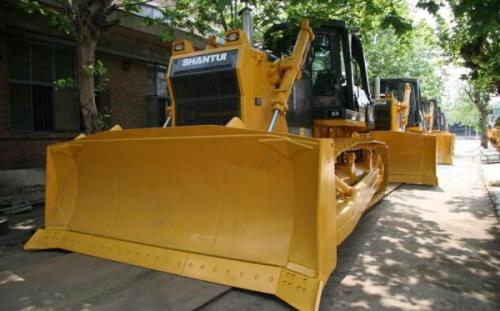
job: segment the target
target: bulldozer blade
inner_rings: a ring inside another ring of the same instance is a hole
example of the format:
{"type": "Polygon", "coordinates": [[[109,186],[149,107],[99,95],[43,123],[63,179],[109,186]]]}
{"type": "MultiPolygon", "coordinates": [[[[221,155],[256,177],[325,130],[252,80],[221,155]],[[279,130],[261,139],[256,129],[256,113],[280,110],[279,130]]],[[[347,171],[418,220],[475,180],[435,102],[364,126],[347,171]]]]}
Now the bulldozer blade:
{"type": "Polygon", "coordinates": [[[297,309],[317,310],[324,284],[336,264],[337,230],[336,225],[335,156],[333,140],[309,138],[237,128],[214,126],[183,127],[108,131],[80,138],[70,142],[53,145],[48,147],[45,227],[37,231],[24,247],[28,250],[58,248],[198,279],[276,295],[297,309]]]}
{"type": "Polygon", "coordinates": [[[453,134],[444,132],[430,133],[429,134],[436,137],[437,147],[437,155],[438,163],[440,164],[453,165],[454,143],[455,137],[453,134]]]}
{"type": "Polygon", "coordinates": [[[436,137],[419,133],[384,131],[372,131],[372,135],[375,139],[386,143],[388,147],[389,157],[389,182],[398,182],[411,184],[436,185],[438,184],[437,172],[436,137]]]}

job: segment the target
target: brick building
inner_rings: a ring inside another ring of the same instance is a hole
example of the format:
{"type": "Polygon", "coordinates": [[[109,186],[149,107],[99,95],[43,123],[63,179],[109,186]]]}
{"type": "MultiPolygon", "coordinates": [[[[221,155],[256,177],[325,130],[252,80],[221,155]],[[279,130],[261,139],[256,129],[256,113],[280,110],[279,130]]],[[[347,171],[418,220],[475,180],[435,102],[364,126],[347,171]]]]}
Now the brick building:
{"type": "MultiPolygon", "coordinates": [[[[48,18],[34,14],[27,14],[16,5],[18,1],[0,0],[0,170],[43,167],[45,160],[45,151],[47,144],[74,138],[82,129],[77,88],[55,88],[52,82],[58,79],[76,78],[75,44],[71,36],[66,35],[50,25],[48,18]]],[[[141,16],[118,11],[119,24],[101,37],[97,50],[97,59],[103,62],[108,71],[109,83],[96,94],[98,109],[102,114],[109,115],[108,123],[119,124],[125,128],[161,126],[165,119],[165,106],[168,96],[166,89],[165,74],[171,45],[161,41],[160,36],[163,30],[161,26],[145,26],[141,16]]],[[[195,38],[194,45],[201,49],[205,42],[200,38],[195,38]]],[[[175,36],[182,39],[186,34],[181,31],[176,31],[175,36]]],[[[143,14],[155,14],[154,8],[149,7],[143,14]]]]}

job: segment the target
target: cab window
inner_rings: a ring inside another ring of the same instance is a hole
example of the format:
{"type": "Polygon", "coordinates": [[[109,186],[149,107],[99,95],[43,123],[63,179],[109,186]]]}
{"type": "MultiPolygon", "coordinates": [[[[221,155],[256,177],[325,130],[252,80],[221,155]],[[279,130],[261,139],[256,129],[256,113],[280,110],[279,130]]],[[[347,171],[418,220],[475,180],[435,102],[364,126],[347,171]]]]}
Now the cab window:
{"type": "Polygon", "coordinates": [[[334,95],[334,75],[332,63],[331,48],[330,38],[325,34],[319,34],[314,42],[311,66],[311,76],[314,93],[316,95],[334,95]]]}
{"type": "Polygon", "coordinates": [[[361,72],[359,63],[353,58],[352,62],[353,76],[355,86],[360,87],[358,88],[364,89],[363,85],[362,80],[361,72]]]}

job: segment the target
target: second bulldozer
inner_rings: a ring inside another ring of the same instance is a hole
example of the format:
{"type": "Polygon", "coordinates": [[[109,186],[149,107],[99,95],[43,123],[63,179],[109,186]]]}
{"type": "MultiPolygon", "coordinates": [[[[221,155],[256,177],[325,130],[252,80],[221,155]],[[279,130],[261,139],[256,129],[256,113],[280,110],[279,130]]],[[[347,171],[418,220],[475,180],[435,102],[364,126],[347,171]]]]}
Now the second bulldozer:
{"type": "Polygon", "coordinates": [[[427,128],[426,132],[430,135],[436,137],[437,147],[437,155],[438,163],[441,164],[452,165],[453,163],[454,148],[456,139],[455,135],[449,132],[447,122],[444,114],[441,109],[438,105],[437,101],[433,99],[429,101],[428,106],[426,110],[428,110],[425,116],[427,120],[427,128]]]}
{"type": "Polygon", "coordinates": [[[424,134],[424,128],[421,102],[420,86],[417,79],[403,78],[395,79],[382,79],[376,83],[375,129],[371,132],[374,138],[387,144],[389,152],[389,181],[413,184],[438,185],[436,154],[436,137],[424,134]],[[379,88],[381,92],[377,95],[379,88]]]}
{"type": "Polygon", "coordinates": [[[168,86],[172,101],[170,127],[126,130],[114,129],[48,147],[45,227],[37,231],[25,246],[28,250],[59,248],[194,278],[276,295],[294,307],[303,310],[318,310],[322,290],[337,261],[337,246],[349,236],[363,214],[383,197],[387,179],[387,147],[364,132],[375,122],[360,39],[353,40],[342,21],[325,22],[313,32],[305,20],[295,34],[296,42],[291,53],[280,58],[251,46],[246,33],[238,29],[226,32],[224,45],[218,46],[211,37],[206,50],[195,51],[188,40],[174,41],[168,72],[168,86]]]}
{"type": "Polygon", "coordinates": [[[487,130],[487,135],[489,142],[493,148],[494,147],[499,153],[500,151],[500,116],[496,116],[498,117],[493,117],[493,120],[490,121],[487,130]]]}

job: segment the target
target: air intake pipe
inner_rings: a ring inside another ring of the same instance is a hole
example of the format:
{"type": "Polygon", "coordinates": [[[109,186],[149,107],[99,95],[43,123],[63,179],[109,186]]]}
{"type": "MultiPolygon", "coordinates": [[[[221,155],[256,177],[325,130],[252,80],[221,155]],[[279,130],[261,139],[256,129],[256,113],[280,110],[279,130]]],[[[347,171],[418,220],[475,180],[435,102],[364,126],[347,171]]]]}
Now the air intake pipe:
{"type": "Polygon", "coordinates": [[[376,76],[375,78],[374,85],[374,97],[376,98],[380,98],[381,94],[381,90],[380,87],[381,85],[380,76],[376,76]]]}
{"type": "Polygon", "coordinates": [[[242,9],[239,13],[241,16],[242,28],[245,33],[246,33],[250,46],[253,46],[253,24],[252,9],[247,6],[246,7],[242,9]]]}

